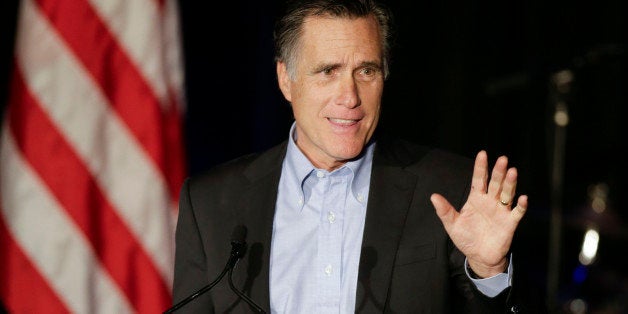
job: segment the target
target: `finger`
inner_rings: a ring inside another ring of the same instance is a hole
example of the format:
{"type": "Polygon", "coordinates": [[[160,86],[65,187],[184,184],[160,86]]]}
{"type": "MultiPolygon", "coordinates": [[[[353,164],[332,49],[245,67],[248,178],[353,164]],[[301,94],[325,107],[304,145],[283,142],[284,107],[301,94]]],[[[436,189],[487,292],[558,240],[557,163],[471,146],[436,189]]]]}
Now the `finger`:
{"type": "Polygon", "coordinates": [[[437,193],[431,195],[430,199],[435,209],[438,216],[441,220],[446,230],[449,230],[449,228],[454,222],[458,214],[454,207],[441,195],[437,193]]]}
{"type": "Polygon", "coordinates": [[[486,193],[487,182],[488,176],[488,163],[486,151],[482,150],[476,156],[472,178],[471,187],[472,191],[474,191],[482,193],[486,193]]]}
{"type": "Polygon", "coordinates": [[[513,198],[515,194],[517,181],[517,177],[518,173],[516,168],[512,168],[508,169],[505,178],[503,182],[499,200],[501,204],[507,206],[512,205],[513,198]]]}
{"type": "Polygon", "coordinates": [[[511,214],[511,215],[515,220],[518,223],[526,213],[528,206],[528,199],[527,195],[522,195],[518,198],[517,205],[512,209],[511,214]]]}
{"type": "Polygon", "coordinates": [[[488,185],[488,194],[494,196],[498,198],[500,193],[502,189],[502,184],[506,174],[508,159],[506,156],[500,156],[497,160],[493,168],[490,181],[488,185]]]}

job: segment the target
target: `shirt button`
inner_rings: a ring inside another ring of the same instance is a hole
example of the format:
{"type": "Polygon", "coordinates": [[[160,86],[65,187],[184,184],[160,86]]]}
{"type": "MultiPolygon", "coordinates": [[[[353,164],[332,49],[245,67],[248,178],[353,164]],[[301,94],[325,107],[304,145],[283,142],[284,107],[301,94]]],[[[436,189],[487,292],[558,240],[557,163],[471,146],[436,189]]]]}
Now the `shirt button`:
{"type": "Polygon", "coordinates": [[[328,214],[327,218],[330,224],[333,224],[335,222],[336,218],[335,213],[330,211],[328,214]]]}
{"type": "Polygon", "coordinates": [[[319,170],[316,174],[318,178],[323,178],[325,176],[324,172],[319,170]]]}
{"type": "Polygon", "coordinates": [[[299,198],[298,201],[298,205],[303,205],[303,198],[299,198]]]}
{"type": "Polygon", "coordinates": [[[331,265],[327,265],[324,270],[325,274],[328,276],[330,276],[333,270],[332,266],[331,265]]]}
{"type": "Polygon", "coordinates": [[[362,194],[358,193],[357,198],[357,199],[361,204],[364,200],[364,196],[363,198],[362,194]]]}

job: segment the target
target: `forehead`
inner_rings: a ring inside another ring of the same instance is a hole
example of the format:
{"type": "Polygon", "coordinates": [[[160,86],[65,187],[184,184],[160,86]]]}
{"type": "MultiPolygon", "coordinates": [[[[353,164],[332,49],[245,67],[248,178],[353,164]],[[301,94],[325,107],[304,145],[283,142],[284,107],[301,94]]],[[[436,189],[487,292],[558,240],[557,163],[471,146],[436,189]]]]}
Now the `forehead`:
{"type": "Polygon", "coordinates": [[[359,52],[370,55],[376,54],[379,59],[382,50],[379,29],[376,19],[372,16],[356,18],[342,17],[316,16],[310,16],[304,20],[301,39],[301,47],[305,53],[339,53],[346,52],[347,50],[359,52]]]}

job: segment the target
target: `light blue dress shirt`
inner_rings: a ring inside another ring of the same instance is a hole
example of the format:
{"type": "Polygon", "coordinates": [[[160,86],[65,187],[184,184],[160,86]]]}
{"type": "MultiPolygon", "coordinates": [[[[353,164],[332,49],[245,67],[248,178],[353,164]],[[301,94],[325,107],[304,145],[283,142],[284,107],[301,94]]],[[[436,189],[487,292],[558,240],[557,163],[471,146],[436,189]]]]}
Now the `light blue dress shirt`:
{"type": "MultiPolygon", "coordinates": [[[[373,153],[375,142],[368,143],[363,154],[359,159],[349,162],[331,172],[315,168],[312,164],[296,145],[295,123],[290,130],[290,138],[280,180],[273,227],[270,262],[270,300],[272,313],[354,313],[360,255],[369,189],[373,153]]],[[[476,285],[485,295],[494,296],[510,285],[511,267],[509,266],[508,273],[485,279],[475,280],[476,285]]]]}

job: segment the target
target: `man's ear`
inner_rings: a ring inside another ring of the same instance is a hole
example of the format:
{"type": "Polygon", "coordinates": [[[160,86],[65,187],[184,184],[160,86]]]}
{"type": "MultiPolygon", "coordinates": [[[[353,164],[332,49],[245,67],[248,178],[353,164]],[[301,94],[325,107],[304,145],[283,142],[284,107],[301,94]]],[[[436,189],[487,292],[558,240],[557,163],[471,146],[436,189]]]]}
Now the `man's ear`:
{"type": "Polygon", "coordinates": [[[287,70],[286,64],[283,62],[278,61],[276,64],[276,68],[279,86],[281,91],[285,98],[288,102],[291,102],[290,79],[287,70]]]}

